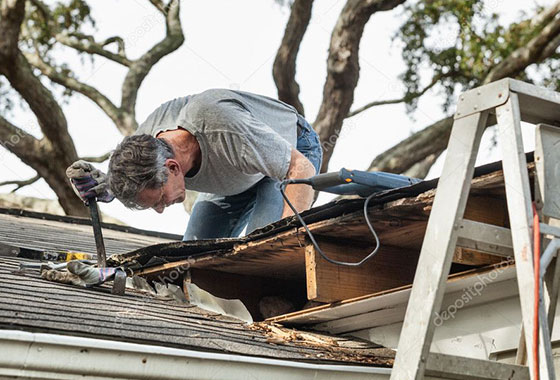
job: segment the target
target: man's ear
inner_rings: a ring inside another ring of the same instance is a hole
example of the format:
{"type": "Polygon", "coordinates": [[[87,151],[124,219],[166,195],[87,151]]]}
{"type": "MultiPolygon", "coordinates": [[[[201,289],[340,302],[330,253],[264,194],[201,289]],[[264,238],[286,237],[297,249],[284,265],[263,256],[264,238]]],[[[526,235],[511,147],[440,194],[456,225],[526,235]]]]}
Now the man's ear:
{"type": "Polygon", "coordinates": [[[168,169],[170,173],[175,174],[180,174],[181,172],[180,164],[176,160],[172,159],[167,159],[165,163],[165,165],[168,169]]]}

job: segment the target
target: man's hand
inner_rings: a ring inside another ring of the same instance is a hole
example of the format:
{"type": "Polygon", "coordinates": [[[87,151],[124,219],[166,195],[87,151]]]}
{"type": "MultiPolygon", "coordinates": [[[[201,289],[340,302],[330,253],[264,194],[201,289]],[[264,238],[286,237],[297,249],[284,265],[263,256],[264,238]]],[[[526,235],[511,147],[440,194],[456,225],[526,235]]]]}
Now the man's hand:
{"type": "Polygon", "coordinates": [[[71,180],[72,185],[75,192],[83,201],[87,203],[88,199],[95,198],[99,201],[104,202],[110,202],[116,197],[110,192],[107,181],[107,176],[102,172],[94,167],[89,163],[80,159],[67,168],[66,173],[67,177],[71,180]]]}
{"type": "MultiPolygon", "coordinates": [[[[306,211],[312,204],[314,195],[314,191],[310,186],[298,184],[290,184],[292,185],[287,185],[285,193],[287,197],[298,212],[306,211]]],[[[308,178],[316,174],[315,166],[300,152],[292,147],[291,156],[291,160],[286,179],[308,178]]],[[[282,218],[293,215],[293,212],[285,202],[282,218]]]]}

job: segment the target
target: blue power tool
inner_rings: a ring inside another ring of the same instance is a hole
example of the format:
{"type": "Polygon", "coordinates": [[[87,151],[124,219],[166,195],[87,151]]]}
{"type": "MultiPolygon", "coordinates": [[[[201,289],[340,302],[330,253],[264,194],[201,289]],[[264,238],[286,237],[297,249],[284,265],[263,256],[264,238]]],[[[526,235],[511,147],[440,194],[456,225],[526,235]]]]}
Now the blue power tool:
{"type": "Polygon", "coordinates": [[[363,197],[367,197],[374,193],[391,189],[409,186],[421,182],[422,180],[392,173],[380,172],[370,172],[355,170],[348,170],[344,168],[337,172],[321,174],[302,180],[297,180],[298,183],[304,183],[312,186],[314,190],[343,195],[358,195],[363,197]]]}
{"type": "Polygon", "coordinates": [[[341,169],[341,171],[321,174],[305,179],[287,179],[282,182],[280,189],[282,195],[286,202],[305,229],[312,243],[317,251],[324,259],[332,264],[353,267],[359,266],[374,257],[380,246],[379,238],[373,227],[368,215],[368,206],[369,202],[375,193],[386,190],[405,187],[421,182],[423,180],[395,174],[383,172],[369,172],[354,170],[341,169]],[[375,240],[376,244],[375,248],[365,257],[359,261],[355,262],[348,262],[335,260],[330,258],[322,251],[306,223],[285,194],[285,187],[289,184],[303,184],[310,185],[314,190],[343,195],[357,195],[366,198],[363,205],[364,217],[367,224],[375,240]]]}

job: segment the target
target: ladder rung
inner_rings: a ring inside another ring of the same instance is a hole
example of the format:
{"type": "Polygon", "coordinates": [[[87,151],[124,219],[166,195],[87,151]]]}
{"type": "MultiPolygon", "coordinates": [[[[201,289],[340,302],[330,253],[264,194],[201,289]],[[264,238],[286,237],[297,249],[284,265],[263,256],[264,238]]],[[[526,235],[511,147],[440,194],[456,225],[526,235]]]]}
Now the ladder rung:
{"type": "Polygon", "coordinates": [[[458,235],[457,246],[471,249],[506,257],[513,255],[513,248],[511,234],[511,230],[506,228],[479,222],[463,219],[460,223],[457,231],[458,235]]]}
{"type": "Polygon", "coordinates": [[[543,234],[548,235],[552,235],[558,237],[560,237],[560,228],[548,224],[542,223],[540,223],[540,232],[543,234]]]}
{"type": "Polygon", "coordinates": [[[425,375],[428,376],[440,377],[446,379],[469,380],[522,380],[529,379],[529,372],[528,367],[519,365],[502,363],[494,361],[475,359],[435,353],[430,353],[426,365],[425,375]]]}

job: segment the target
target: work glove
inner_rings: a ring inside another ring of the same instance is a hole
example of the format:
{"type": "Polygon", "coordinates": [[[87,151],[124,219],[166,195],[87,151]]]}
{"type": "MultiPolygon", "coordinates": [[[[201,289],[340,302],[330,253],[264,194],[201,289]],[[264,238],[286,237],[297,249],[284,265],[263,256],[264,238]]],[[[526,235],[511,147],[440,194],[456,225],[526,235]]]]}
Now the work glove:
{"type": "Polygon", "coordinates": [[[109,267],[103,268],[98,268],[76,260],[68,262],[67,268],[69,272],[77,276],[82,280],[86,287],[90,287],[95,285],[99,285],[105,282],[113,279],[116,271],[121,270],[120,268],[109,267]]]}
{"type": "Polygon", "coordinates": [[[101,202],[111,202],[115,197],[110,190],[107,181],[107,176],[102,172],[86,161],[80,160],[75,162],[67,168],[66,173],[72,184],[75,192],[86,204],[88,199],[95,198],[101,202]]]}
{"type": "Polygon", "coordinates": [[[41,272],[41,277],[50,281],[81,286],[86,287],[90,287],[102,284],[113,279],[117,271],[122,269],[112,267],[100,268],[75,260],[74,260],[67,263],[66,270],[63,270],[66,268],[54,269],[46,269],[41,272]]]}

